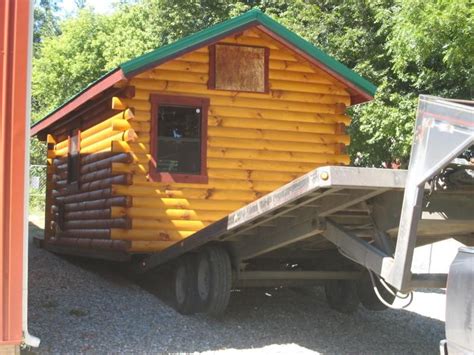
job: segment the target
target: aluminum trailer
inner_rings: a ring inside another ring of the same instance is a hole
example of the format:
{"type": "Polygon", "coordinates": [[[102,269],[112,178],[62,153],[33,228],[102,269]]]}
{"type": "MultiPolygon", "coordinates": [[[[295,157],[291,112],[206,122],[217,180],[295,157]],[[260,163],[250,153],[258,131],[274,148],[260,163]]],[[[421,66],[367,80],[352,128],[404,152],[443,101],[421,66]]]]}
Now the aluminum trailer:
{"type": "Polygon", "coordinates": [[[135,265],[135,272],[144,273],[162,265],[172,266],[176,309],[183,313],[205,312],[216,315],[225,310],[232,287],[285,286],[304,286],[324,282],[328,302],[333,309],[348,313],[354,311],[360,303],[370,310],[382,310],[393,301],[395,292],[408,292],[415,288],[446,288],[447,274],[412,274],[411,269],[414,247],[453,237],[466,245],[474,245],[474,166],[469,159],[455,159],[474,145],[474,117],[472,103],[450,101],[435,97],[421,96],[409,169],[405,170],[332,166],[318,168],[236,211],[159,253],[139,256],[135,265]]]}

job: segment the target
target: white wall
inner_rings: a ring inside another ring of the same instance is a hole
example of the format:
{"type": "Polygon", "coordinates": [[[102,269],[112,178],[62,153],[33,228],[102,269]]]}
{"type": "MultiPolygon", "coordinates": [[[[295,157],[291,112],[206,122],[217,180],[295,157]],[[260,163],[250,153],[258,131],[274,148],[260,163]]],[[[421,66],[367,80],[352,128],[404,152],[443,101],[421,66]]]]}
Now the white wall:
{"type": "Polygon", "coordinates": [[[446,240],[423,246],[419,247],[415,249],[412,267],[412,272],[417,273],[448,273],[450,265],[454,259],[457,253],[459,247],[464,246],[463,244],[453,239],[446,240]]]}

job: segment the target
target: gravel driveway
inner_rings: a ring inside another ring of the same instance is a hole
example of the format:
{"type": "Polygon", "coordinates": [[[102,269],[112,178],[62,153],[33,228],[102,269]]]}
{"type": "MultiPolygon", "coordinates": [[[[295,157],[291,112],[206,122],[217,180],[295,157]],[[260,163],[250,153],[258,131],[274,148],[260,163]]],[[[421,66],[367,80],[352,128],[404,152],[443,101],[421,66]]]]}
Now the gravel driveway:
{"type": "MultiPolygon", "coordinates": [[[[182,316],[167,305],[166,280],[148,280],[137,283],[123,276],[116,265],[99,261],[60,257],[31,245],[30,250],[29,295],[29,325],[30,333],[41,338],[41,346],[33,351],[39,353],[112,353],[200,352],[213,351],[299,354],[312,353],[335,354],[437,354],[439,341],[444,338],[444,322],[442,321],[444,294],[416,292],[413,311],[399,310],[390,310],[382,312],[368,312],[361,309],[351,316],[338,314],[327,307],[321,288],[304,294],[287,289],[248,289],[233,292],[227,314],[221,321],[201,316],[182,316]]],[[[32,232],[41,232],[31,225],[32,232]]]]}

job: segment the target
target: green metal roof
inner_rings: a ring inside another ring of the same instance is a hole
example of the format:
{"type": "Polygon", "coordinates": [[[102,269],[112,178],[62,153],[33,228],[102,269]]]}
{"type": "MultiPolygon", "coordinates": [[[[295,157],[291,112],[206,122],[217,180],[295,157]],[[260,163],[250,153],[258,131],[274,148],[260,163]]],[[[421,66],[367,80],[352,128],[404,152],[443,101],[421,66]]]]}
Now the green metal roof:
{"type": "MultiPolygon", "coordinates": [[[[76,100],[89,96],[91,88],[99,86],[104,89],[116,83],[112,80],[106,81],[119,70],[125,78],[130,78],[139,73],[168,60],[217,40],[248,26],[255,25],[261,25],[306,55],[320,62],[324,66],[364,94],[370,97],[374,96],[377,88],[373,84],[296,34],[292,32],[262,12],[258,9],[253,9],[241,15],[210,27],[170,44],[161,47],[155,50],[121,64],[92,83],[33,125],[33,135],[45,129],[75,109],[76,100]]],[[[368,101],[366,97],[361,101],[368,101]]]]}
{"type": "Polygon", "coordinates": [[[234,31],[239,28],[255,23],[264,26],[308,55],[312,57],[369,95],[373,97],[376,91],[376,86],[353,71],[296,34],[292,32],[262,12],[258,9],[253,9],[239,16],[215,25],[184,38],[173,43],[162,47],[120,65],[120,67],[127,76],[148,68],[177,54],[203,45],[217,37],[222,37],[229,33],[234,31]]]}

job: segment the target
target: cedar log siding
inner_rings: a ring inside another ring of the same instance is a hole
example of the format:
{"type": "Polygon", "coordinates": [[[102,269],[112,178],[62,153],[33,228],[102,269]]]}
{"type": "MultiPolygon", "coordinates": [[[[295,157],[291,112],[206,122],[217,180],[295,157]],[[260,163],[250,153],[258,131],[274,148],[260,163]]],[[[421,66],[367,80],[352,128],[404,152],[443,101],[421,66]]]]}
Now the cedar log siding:
{"type": "Polygon", "coordinates": [[[130,185],[112,183],[111,187],[113,195],[130,197],[131,207],[111,206],[111,214],[131,220],[131,228],[111,228],[111,240],[131,241],[131,252],[153,252],[162,250],[236,210],[318,166],[348,164],[350,160],[343,149],[350,141],[343,128],[351,122],[344,109],[350,104],[350,95],[344,86],[326,73],[304,61],[255,28],[227,38],[218,42],[267,47],[269,51],[269,93],[238,92],[208,89],[209,69],[209,48],[204,47],[162,64],[131,79],[129,84],[135,88],[135,97],[121,100],[124,108],[133,109],[135,115],[128,122],[138,137],[134,142],[114,141],[111,150],[115,153],[127,153],[133,157],[133,163],[113,162],[111,166],[113,174],[128,174],[133,177],[130,185]],[[149,181],[151,114],[150,94],[173,95],[209,98],[207,152],[207,167],[208,183],[166,183],[149,181]]]}
{"type": "Polygon", "coordinates": [[[344,110],[350,103],[350,94],[344,85],[320,69],[308,63],[259,30],[251,29],[217,42],[265,47],[269,49],[268,93],[239,92],[209,89],[209,47],[204,47],[167,62],[134,77],[128,83],[134,97],[122,98],[114,97],[107,104],[115,111],[90,120],[96,123],[80,126],[80,176],[77,190],[68,186],[67,169],[68,141],[65,132],[54,132],[48,139],[48,184],[46,200],[46,240],[51,243],[78,248],[88,248],[106,250],[126,250],[135,253],[160,251],[318,166],[348,164],[349,160],[344,148],[350,142],[344,128],[350,121],[344,110]],[[184,183],[152,182],[148,177],[151,154],[151,105],[150,98],[152,94],[209,98],[207,141],[207,183],[184,183]]]}

